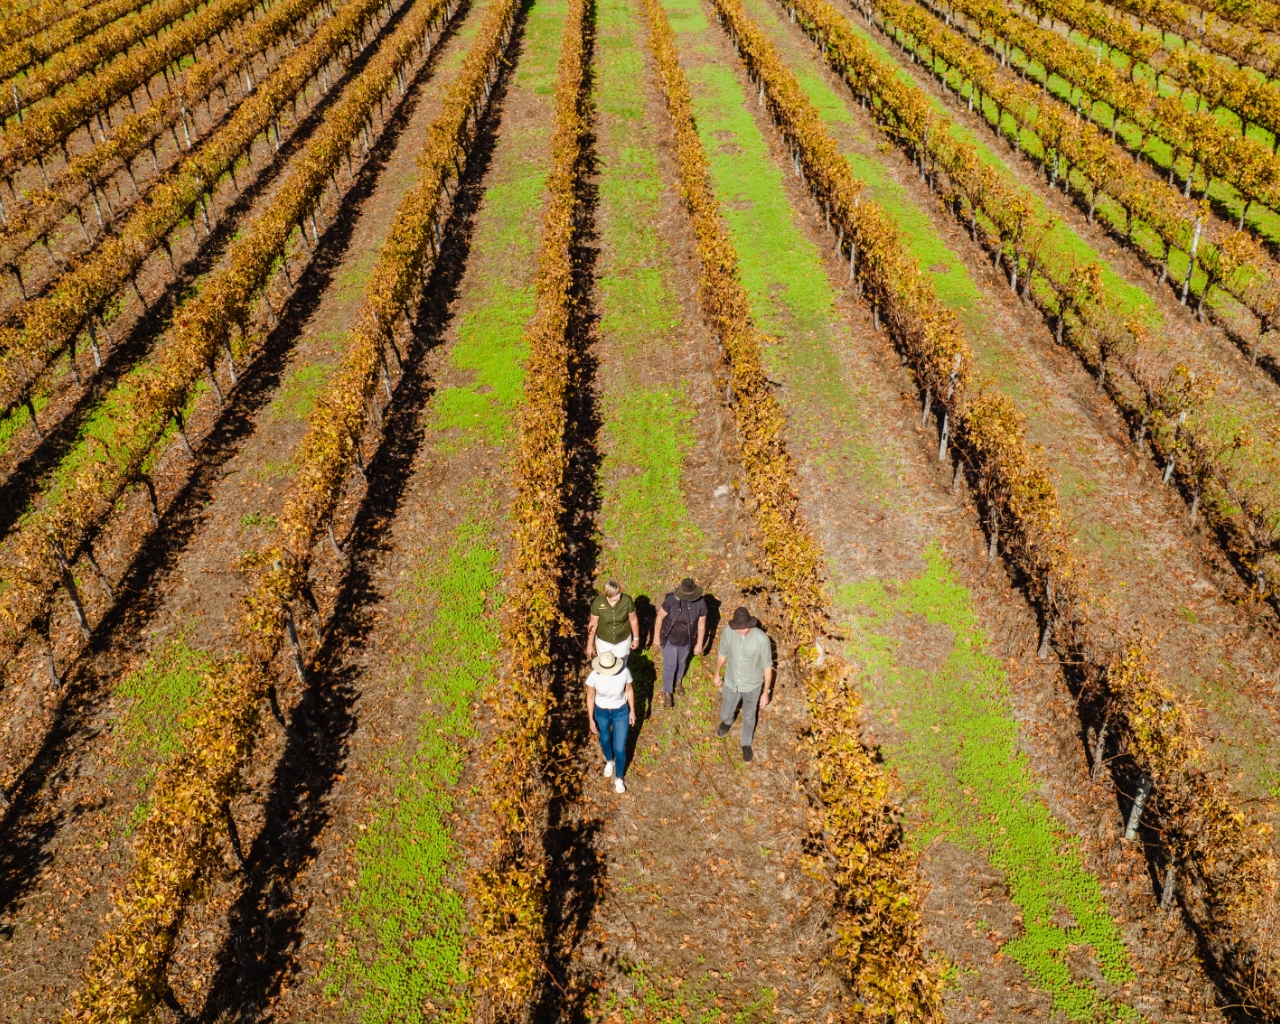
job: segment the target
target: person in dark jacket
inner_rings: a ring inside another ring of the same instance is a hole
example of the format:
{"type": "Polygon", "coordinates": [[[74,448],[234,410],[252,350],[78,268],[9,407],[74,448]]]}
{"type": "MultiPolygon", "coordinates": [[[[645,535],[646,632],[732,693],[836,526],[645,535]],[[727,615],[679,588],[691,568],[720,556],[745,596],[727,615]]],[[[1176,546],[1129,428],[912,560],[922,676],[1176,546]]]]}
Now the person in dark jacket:
{"type": "Polygon", "coordinates": [[[685,677],[691,655],[702,654],[706,630],[707,606],[703,596],[704,592],[692,578],[685,578],[675,590],[666,594],[657,615],[654,631],[655,645],[662,651],[664,703],[667,708],[673,707],[675,686],[685,677]]]}

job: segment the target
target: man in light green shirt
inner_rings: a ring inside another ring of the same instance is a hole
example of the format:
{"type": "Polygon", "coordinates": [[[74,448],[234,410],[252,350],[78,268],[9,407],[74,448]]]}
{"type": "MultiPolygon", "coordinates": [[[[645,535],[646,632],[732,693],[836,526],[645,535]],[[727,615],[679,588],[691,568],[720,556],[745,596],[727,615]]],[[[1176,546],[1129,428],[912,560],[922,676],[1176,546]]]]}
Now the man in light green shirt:
{"type": "Polygon", "coordinates": [[[741,743],[744,761],[751,761],[753,756],[752,745],[758,710],[768,706],[773,679],[772,650],[769,639],[745,607],[738,607],[721,635],[714,684],[722,690],[722,703],[718,736],[723,737],[730,729],[740,704],[743,710],[741,743]]]}

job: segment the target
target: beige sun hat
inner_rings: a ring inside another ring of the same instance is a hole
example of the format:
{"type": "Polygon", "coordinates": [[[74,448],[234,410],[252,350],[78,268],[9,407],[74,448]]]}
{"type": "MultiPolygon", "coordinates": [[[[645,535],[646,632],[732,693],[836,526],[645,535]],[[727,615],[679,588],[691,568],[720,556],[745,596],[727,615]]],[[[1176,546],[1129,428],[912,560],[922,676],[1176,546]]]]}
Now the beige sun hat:
{"type": "Polygon", "coordinates": [[[603,651],[597,657],[593,658],[591,664],[593,671],[605,675],[614,675],[621,671],[624,663],[612,651],[603,651]]]}

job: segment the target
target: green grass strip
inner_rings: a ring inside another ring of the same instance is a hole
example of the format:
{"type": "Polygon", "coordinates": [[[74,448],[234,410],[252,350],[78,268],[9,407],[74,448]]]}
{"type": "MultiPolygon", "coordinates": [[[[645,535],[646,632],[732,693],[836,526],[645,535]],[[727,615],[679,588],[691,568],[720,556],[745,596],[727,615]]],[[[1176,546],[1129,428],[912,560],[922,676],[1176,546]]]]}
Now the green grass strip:
{"type": "Polygon", "coordinates": [[[1074,976],[1066,957],[1072,947],[1088,946],[1105,981],[1117,986],[1135,977],[1122,938],[1104,902],[1097,877],[1085,868],[1077,844],[1053,818],[1040,796],[1041,784],[1022,750],[1006,676],[975,616],[971,594],[959,583],[938,544],[925,550],[926,572],[900,584],[871,579],[841,588],[838,601],[850,614],[851,651],[865,667],[864,683],[880,719],[895,721],[887,752],[906,785],[923,803],[924,824],[911,838],[921,847],[939,837],[984,854],[1002,874],[1013,901],[1021,911],[1024,935],[1001,945],[1071,1022],[1142,1020],[1128,1005],[1104,997],[1090,980],[1074,976]],[[951,641],[928,665],[911,664],[922,645],[899,640],[922,620],[951,641]]]}
{"type": "Polygon", "coordinates": [[[603,468],[601,577],[623,580],[634,593],[649,593],[656,601],[691,566],[705,559],[706,539],[690,518],[682,489],[686,457],[693,444],[694,407],[683,384],[649,387],[651,365],[674,357],[683,338],[681,305],[668,284],[674,267],[657,228],[662,212],[662,189],[653,124],[647,118],[646,90],[637,87],[645,70],[636,12],[626,0],[601,0],[597,16],[598,48],[595,100],[599,111],[599,146],[603,163],[599,187],[599,224],[604,241],[599,280],[602,337],[607,375],[603,398],[603,468]]]}
{"type": "MultiPolygon", "coordinates": [[[[848,329],[836,318],[833,292],[816,247],[806,239],[783,189],[782,175],[752,117],[740,82],[729,67],[711,62],[692,64],[693,55],[713,57],[718,51],[698,0],[663,0],[687,61],[695,113],[723,210],[742,263],[743,277],[758,321],[782,340],[769,351],[775,369],[790,385],[783,393],[791,418],[793,443],[804,438],[804,423],[811,424],[813,443],[824,449],[828,442],[815,426],[839,422],[844,440],[819,466],[838,485],[845,473],[887,506],[909,508],[916,497],[891,468],[900,454],[888,452],[882,434],[866,415],[876,404],[859,400],[863,384],[849,385],[834,347],[848,341],[848,329]]],[[[1079,854],[1044,807],[1010,807],[1038,825],[1010,829],[997,823],[989,830],[1001,840],[983,843],[982,806],[961,803],[950,816],[950,834],[958,834],[961,826],[975,833],[974,845],[1005,873],[1011,898],[1028,926],[1026,937],[1007,944],[1005,951],[1022,965],[1030,982],[1045,991],[1064,1012],[1083,1013],[1087,1006],[1118,1020],[1140,1019],[1128,1006],[1109,1001],[1089,978],[1073,971],[1046,918],[1069,906],[1081,912],[1075,931],[1061,929],[1069,938],[1091,947],[1110,980],[1128,977],[1128,956],[1099,894],[1098,882],[1081,863],[1079,854]]],[[[1016,742],[1017,724],[1006,704],[992,711],[980,704],[946,724],[953,748],[983,739],[977,725],[1001,729],[1009,742],[1016,742]]],[[[948,576],[947,600],[960,606],[947,614],[968,614],[965,655],[975,664],[997,666],[973,620],[971,596],[948,576]]],[[[983,787],[996,807],[995,783],[1010,783],[1015,793],[1035,793],[1042,784],[1025,758],[1014,758],[983,787]]],[[[881,655],[889,690],[911,671],[895,646],[881,655]]],[[[948,766],[936,733],[919,739],[919,757],[935,756],[939,773],[948,766]]],[[[937,550],[927,545],[922,552],[922,579],[939,573],[937,550]]],[[[914,840],[923,844],[940,834],[936,826],[927,826],[914,840]]],[[[897,768],[904,748],[889,749],[890,762],[897,768]]]]}
{"type": "MultiPolygon", "coordinates": [[[[346,906],[345,934],[352,937],[323,969],[328,998],[347,994],[352,1012],[362,1022],[425,1020],[428,1000],[453,1005],[442,1019],[464,1019],[467,1005],[456,989],[467,978],[461,962],[467,930],[463,895],[453,883],[463,857],[448,822],[455,806],[454,789],[462,776],[467,742],[475,736],[470,710],[482,687],[494,675],[498,633],[495,604],[485,596],[495,594],[499,583],[494,522],[470,518],[456,529],[448,551],[428,553],[396,597],[410,612],[408,640],[417,652],[402,668],[406,685],[422,689],[429,709],[419,719],[415,750],[394,768],[390,794],[356,842],[357,886],[346,906]]],[[[483,505],[482,488],[462,498],[472,505],[483,505]]]]}
{"type": "MultiPolygon", "coordinates": [[[[496,497],[478,485],[449,499],[469,510],[445,554],[425,554],[410,582],[395,597],[407,614],[407,640],[414,653],[399,668],[406,687],[422,691],[425,705],[412,749],[399,751],[387,761],[387,793],[373,809],[373,820],[355,841],[356,885],[345,906],[341,940],[332,939],[322,976],[327,997],[341,999],[361,1024],[465,1018],[469,1010],[461,957],[468,932],[462,893],[456,888],[464,863],[449,823],[468,744],[475,736],[470,707],[494,674],[500,634],[494,596],[500,581],[496,551],[503,526],[493,513],[496,497]]],[[[549,163],[550,116],[544,121],[503,125],[472,240],[473,263],[448,364],[461,379],[433,395],[424,418],[436,435],[430,448],[435,459],[501,460],[504,444],[514,436],[514,415],[524,379],[523,327],[533,312],[533,284],[542,200],[549,163]]],[[[507,102],[534,95],[551,97],[566,3],[562,0],[536,0],[529,10],[520,60],[507,102]]]]}

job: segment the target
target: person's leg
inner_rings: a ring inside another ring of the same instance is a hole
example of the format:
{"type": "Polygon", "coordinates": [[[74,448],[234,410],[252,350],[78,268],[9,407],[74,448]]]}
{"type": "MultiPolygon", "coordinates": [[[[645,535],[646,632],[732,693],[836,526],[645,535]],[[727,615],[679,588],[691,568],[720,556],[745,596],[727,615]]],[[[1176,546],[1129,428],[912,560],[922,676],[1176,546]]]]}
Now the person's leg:
{"type": "Polygon", "coordinates": [[[595,706],[593,715],[599,734],[599,740],[605,761],[609,762],[614,760],[610,710],[595,706]]]}
{"type": "Polygon", "coordinates": [[[686,667],[690,648],[667,644],[662,647],[663,669],[663,693],[669,695],[673,694],[676,683],[682,678],[686,667]]]}
{"type": "Polygon", "coordinates": [[[691,646],[677,647],[678,655],[673,683],[673,685],[679,685],[684,677],[688,668],[690,658],[691,646]]]}
{"type": "Polygon", "coordinates": [[[626,747],[629,731],[629,719],[630,709],[626,704],[611,712],[612,720],[612,730],[613,758],[615,762],[615,773],[617,778],[623,778],[626,768],[626,747]]]}
{"type": "Polygon", "coordinates": [[[753,738],[756,725],[760,699],[764,684],[747,693],[741,695],[743,705],[741,746],[746,747],[752,746],[753,738]]]}
{"type": "Polygon", "coordinates": [[[732,690],[726,685],[722,687],[722,699],[720,717],[720,723],[722,727],[722,735],[733,723],[738,705],[742,698],[741,694],[732,690]]]}

